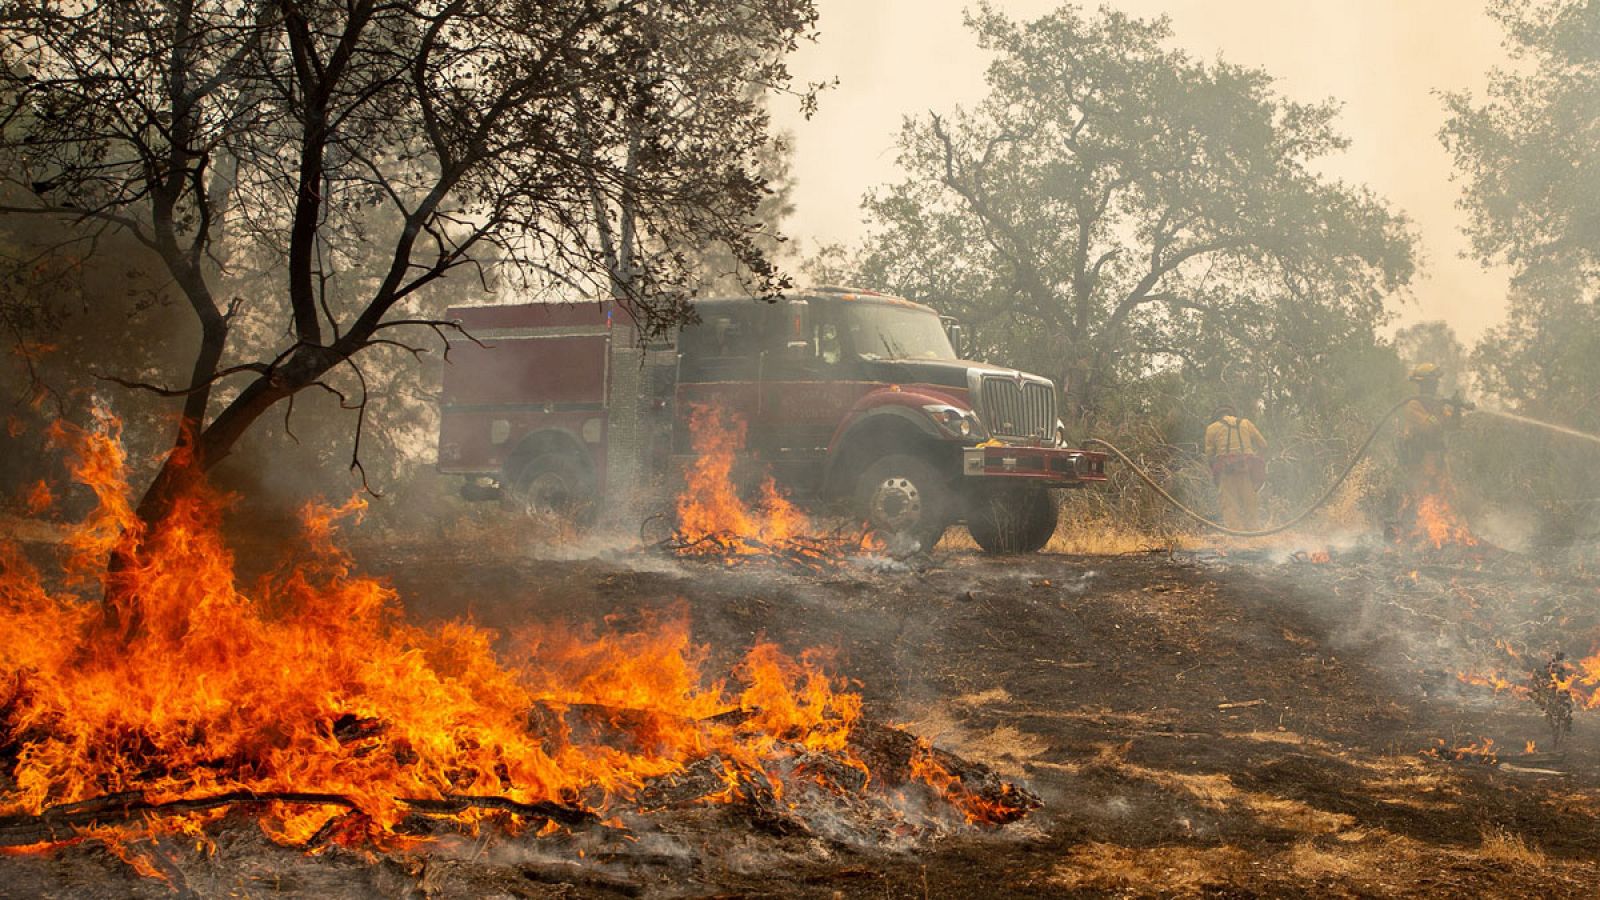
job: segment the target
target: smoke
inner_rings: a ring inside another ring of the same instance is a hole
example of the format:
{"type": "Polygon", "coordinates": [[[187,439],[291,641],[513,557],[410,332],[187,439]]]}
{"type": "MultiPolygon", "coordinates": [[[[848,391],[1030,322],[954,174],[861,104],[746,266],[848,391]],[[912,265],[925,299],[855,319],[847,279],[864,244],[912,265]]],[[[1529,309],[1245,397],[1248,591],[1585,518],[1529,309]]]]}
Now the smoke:
{"type": "Polygon", "coordinates": [[[1518,553],[1534,552],[1538,528],[1538,519],[1531,511],[1492,507],[1483,511],[1474,523],[1474,531],[1491,545],[1518,553]]]}

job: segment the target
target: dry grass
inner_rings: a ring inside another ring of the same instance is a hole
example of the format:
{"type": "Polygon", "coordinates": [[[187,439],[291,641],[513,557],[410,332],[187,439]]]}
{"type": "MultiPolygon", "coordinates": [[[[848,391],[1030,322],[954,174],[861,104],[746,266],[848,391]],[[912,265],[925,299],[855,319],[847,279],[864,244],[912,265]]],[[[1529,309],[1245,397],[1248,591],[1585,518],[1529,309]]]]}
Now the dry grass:
{"type": "MultiPolygon", "coordinates": [[[[1172,536],[1141,531],[1113,521],[1063,521],[1042,552],[1072,555],[1112,555],[1178,549],[1196,543],[1190,538],[1180,535],[1175,543],[1172,536]]],[[[950,528],[937,546],[941,550],[966,550],[975,551],[980,549],[965,528],[950,528]]]]}
{"type": "Polygon", "coordinates": [[[1125,757],[1130,745],[1101,745],[1096,756],[1089,765],[1155,784],[1168,792],[1186,795],[1197,805],[1215,811],[1246,815],[1265,825],[1310,835],[1342,835],[1357,825],[1355,818],[1346,814],[1329,812],[1297,800],[1239,788],[1226,773],[1192,774],[1152,768],[1131,763],[1125,757]]]}
{"type": "Polygon", "coordinates": [[[1248,809],[1257,821],[1267,825],[1302,834],[1339,836],[1348,833],[1358,822],[1353,816],[1325,811],[1300,801],[1252,792],[1244,795],[1240,799],[1241,804],[1248,809]]]}
{"type": "Polygon", "coordinates": [[[1382,490],[1379,467],[1372,457],[1367,457],[1357,464],[1344,484],[1320,514],[1320,519],[1337,528],[1366,530],[1372,526],[1365,508],[1371,497],[1382,490]]]}
{"type": "Polygon", "coordinates": [[[1411,879],[1410,873],[1438,871],[1443,863],[1431,850],[1410,840],[1383,830],[1357,831],[1339,833],[1332,842],[1325,839],[1300,840],[1276,859],[1297,877],[1314,883],[1319,893],[1329,896],[1383,896],[1407,893],[1405,886],[1411,879]]]}
{"type": "Polygon", "coordinates": [[[1051,880],[1053,884],[1067,890],[1092,890],[1130,892],[1141,895],[1194,896],[1233,884],[1233,875],[1248,873],[1250,858],[1246,852],[1230,846],[1210,847],[1171,846],[1147,848],[1132,848],[1095,842],[1074,847],[1064,862],[1058,864],[1051,880]]]}
{"type": "Polygon", "coordinates": [[[1354,879],[1370,871],[1375,861],[1373,853],[1362,848],[1353,849],[1347,846],[1322,847],[1311,840],[1297,842],[1286,854],[1286,861],[1290,869],[1299,877],[1314,880],[1333,878],[1342,879],[1354,879]]]}
{"type": "MultiPolygon", "coordinates": [[[[1009,725],[1003,725],[987,731],[976,731],[963,726],[943,708],[932,708],[911,721],[899,723],[913,733],[964,757],[985,763],[1008,778],[1026,778],[1025,765],[1050,749],[1050,743],[1044,738],[1009,725]]],[[[1010,697],[1000,690],[999,697],[991,696],[992,692],[964,697],[956,702],[964,705],[982,705],[987,702],[1003,702],[1010,697]]]]}
{"type": "Polygon", "coordinates": [[[1091,521],[1082,519],[1062,521],[1044,552],[1063,554],[1106,555],[1175,549],[1189,544],[1187,536],[1143,531],[1114,520],[1091,521]]]}
{"type": "Polygon", "coordinates": [[[1550,861],[1541,849],[1528,843],[1523,837],[1500,826],[1493,826],[1482,831],[1479,855],[1484,859],[1516,868],[1545,869],[1550,861]]]}
{"type": "Polygon", "coordinates": [[[997,704],[1006,704],[1012,702],[1012,695],[1002,687],[996,687],[954,698],[954,703],[964,706],[976,707],[997,704]]]}

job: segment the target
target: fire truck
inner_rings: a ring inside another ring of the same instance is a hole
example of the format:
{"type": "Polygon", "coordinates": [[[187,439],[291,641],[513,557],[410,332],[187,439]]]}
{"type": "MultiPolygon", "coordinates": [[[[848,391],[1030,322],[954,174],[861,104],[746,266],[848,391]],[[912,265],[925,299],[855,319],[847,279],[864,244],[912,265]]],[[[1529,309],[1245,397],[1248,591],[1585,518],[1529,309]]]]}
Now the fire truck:
{"type": "Polygon", "coordinates": [[[583,516],[668,490],[694,452],[688,420],[696,407],[716,407],[747,425],[741,469],[770,476],[797,500],[851,514],[881,535],[930,549],[949,526],[963,521],[980,547],[991,552],[1033,552],[1045,546],[1057,526],[1058,507],[1049,490],[1103,482],[1105,455],[1067,446],[1052,381],[1020,370],[961,359],[962,326],[925,305],[869,291],[822,287],[770,302],[748,297],[696,300],[697,321],[646,341],[624,307],[612,302],[456,307],[448,314],[472,339],[454,339],[443,381],[438,467],[466,479],[462,495],[583,516]]]}

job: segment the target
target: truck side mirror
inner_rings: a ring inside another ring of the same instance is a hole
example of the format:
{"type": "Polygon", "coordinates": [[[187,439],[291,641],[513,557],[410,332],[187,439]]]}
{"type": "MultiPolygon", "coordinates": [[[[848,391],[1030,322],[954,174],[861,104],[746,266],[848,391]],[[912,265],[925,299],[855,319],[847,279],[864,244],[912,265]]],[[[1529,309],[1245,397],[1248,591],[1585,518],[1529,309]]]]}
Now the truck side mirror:
{"type": "Polygon", "coordinates": [[[967,331],[961,323],[952,317],[944,316],[940,319],[944,326],[947,336],[957,357],[964,358],[970,349],[967,331]]]}
{"type": "Polygon", "coordinates": [[[784,337],[782,344],[785,358],[792,360],[802,360],[811,355],[812,339],[811,314],[808,301],[801,299],[791,299],[784,304],[784,316],[782,324],[784,337]]]}

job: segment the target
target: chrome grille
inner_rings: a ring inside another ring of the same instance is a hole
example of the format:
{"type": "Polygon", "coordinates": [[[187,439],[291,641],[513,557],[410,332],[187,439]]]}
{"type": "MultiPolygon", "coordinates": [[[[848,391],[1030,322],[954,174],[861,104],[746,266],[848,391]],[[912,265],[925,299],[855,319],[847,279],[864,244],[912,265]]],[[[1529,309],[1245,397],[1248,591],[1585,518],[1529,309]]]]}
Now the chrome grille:
{"type": "Polygon", "coordinates": [[[1019,439],[1036,439],[1049,441],[1052,437],[1056,416],[1053,387],[1047,382],[1026,381],[1020,382],[1009,376],[984,376],[981,386],[981,414],[984,424],[993,436],[1019,439]]]}

